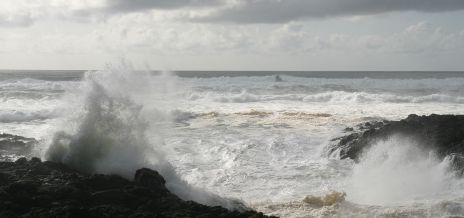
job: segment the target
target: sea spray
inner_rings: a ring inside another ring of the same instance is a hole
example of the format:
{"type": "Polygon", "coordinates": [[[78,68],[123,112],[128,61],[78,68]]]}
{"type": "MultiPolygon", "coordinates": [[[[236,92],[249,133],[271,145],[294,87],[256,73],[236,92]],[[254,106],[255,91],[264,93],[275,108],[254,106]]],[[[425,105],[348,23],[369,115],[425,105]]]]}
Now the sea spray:
{"type": "Polygon", "coordinates": [[[385,140],[381,140],[374,144],[362,157],[359,164],[355,165],[352,175],[348,182],[346,191],[348,200],[353,202],[374,205],[382,205],[401,204],[411,202],[422,199],[439,199],[439,196],[451,190],[452,185],[457,183],[453,173],[449,172],[449,166],[448,161],[442,161],[437,158],[434,153],[421,148],[414,139],[403,135],[395,135],[385,140]]]}
{"type": "Polygon", "coordinates": [[[134,105],[132,101],[126,97],[111,97],[101,85],[95,81],[91,81],[92,87],[85,104],[86,111],[85,115],[81,119],[81,123],[75,133],[67,133],[63,130],[56,133],[53,139],[52,144],[47,153],[47,159],[63,162],[81,171],[93,173],[113,173],[120,174],[127,177],[131,176],[133,170],[144,166],[148,159],[145,155],[152,157],[156,157],[152,160],[159,160],[154,150],[146,140],[143,134],[146,130],[146,124],[140,117],[140,112],[141,108],[134,105]]]}
{"type": "Polygon", "coordinates": [[[111,67],[104,71],[89,72],[85,75],[84,84],[80,93],[84,93],[84,97],[77,95],[67,96],[70,103],[69,112],[71,117],[64,122],[61,130],[56,132],[45,154],[46,159],[54,161],[62,162],[72,167],[88,173],[103,173],[118,174],[131,179],[135,170],[144,167],[152,168],[160,172],[166,179],[168,188],[183,199],[197,201],[204,204],[213,205],[220,205],[228,208],[243,209],[243,205],[240,201],[226,199],[191,186],[181,179],[173,167],[164,157],[162,133],[164,128],[169,128],[169,121],[173,119],[169,114],[169,102],[156,102],[162,99],[173,101],[168,91],[173,88],[171,80],[174,78],[166,75],[154,76],[147,72],[133,72],[129,66],[120,66],[115,68],[111,67]],[[164,80],[153,83],[157,79],[164,80]],[[161,109],[155,108],[158,104],[161,109]],[[151,134],[147,138],[147,132],[151,134]]]}

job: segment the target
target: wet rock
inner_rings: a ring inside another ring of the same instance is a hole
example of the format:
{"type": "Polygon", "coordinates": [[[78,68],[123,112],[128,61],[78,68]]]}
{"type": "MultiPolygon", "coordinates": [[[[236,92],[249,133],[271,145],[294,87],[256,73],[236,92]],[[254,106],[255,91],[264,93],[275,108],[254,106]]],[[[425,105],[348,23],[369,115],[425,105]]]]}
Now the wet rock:
{"type": "Polygon", "coordinates": [[[25,179],[27,180],[23,180],[15,181],[6,186],[5,186],[4,190],[9,193],[15,194],[23,192],[30,193],[35,193],[40,185],[39,181],[32,180],[30,179],[25,179]]]}
{"type": "Polygon", "coordinates": [[[9,180],[9,175],[5,173],[1,172],[0,173],[0,185],[2,185],[8,182],[9,180]]]}
{"type": "Polygon", "coordinates": [[[0,162],[0,217],[4,218],[23,217],[29,218],[62,217],[74,218],[83,217],[95,218],[118,217],[148,218],[159,217],[266,217],[261,213],[253,211],[230,211],[221,207],[210,207],[191,201],[184,201],[173,194],[165,187],[166,180],[156,171],[144,168],[137,171],[133,182],[116,175],[88,175],[69,168],[62,164],[47,161],[43,162],[35,158],[30,160],[20,159],[15,162],[0,162]]]}
{"type": "MultiPolygon", "coordinates": [[[[405,119],[398,121],[386,121],[374,123],[368,123],[362,124],[358,131],[340,138],[334,139],[334,144],[330,146],[328,153],[339,152],[341,159],[350,158],[356,161],[361,157],[362,153],[378,140],[384,140],[396,134],[411,138],[417,141],[424,149],[433,151],[437,153],[439,157],[444,158],[449,155],[454,154],[464,155],[464,115],[437,115],[433,114],[428,116],[420,116],[412,114],[405,119]]],[[[461,162],[456,159],[458,165],[461,162]]]]}
{"type": "Polygon", "coordinates": [[[96,192],[91,195],[92,204],[97,205],[103,205],[107,204],[116,205],[124,205],[128,206],[133,207],[132,202],[134,202],[135,198],[135,196],[128,194],[123,191],[119,189],[111,189],[109,190],[105,190],[96,192]]]}
{"type": "Polygon", "coordinates": [[[162,195],[166,195],[169,192],[165,186],[165,181],[163,177],[157,172],[153,170],[145,168],[144,168],[137,170],[135,176],[134,181],[142,186],[162,195]]]}
{"type": "Polygon", "coordinates": [[[131,183],[127,180],[117,175],[107,175],[97,174],[91,176],[87,179],[84,180],[85,184],[93,189],[99,190],[114,189],[121,188],[131,183]]]}
{"type": "Polygon", "coordinates": [[[350,132],[354,131],[354,128],[350,127],[348,127],[344,129],[344,132],[350,132]]]}
{"type": "Polygon", "coordinates": [[[20,158],[15,161],[15,163],[20,164],[26,164],[27,162],[27,158],[23,157],[20,158]]]}
{"type": "Polygon", "coordinates": [[[31,159],[31,163],[41,163],[41,159],[36,157],[32,157],[31,159]]]}

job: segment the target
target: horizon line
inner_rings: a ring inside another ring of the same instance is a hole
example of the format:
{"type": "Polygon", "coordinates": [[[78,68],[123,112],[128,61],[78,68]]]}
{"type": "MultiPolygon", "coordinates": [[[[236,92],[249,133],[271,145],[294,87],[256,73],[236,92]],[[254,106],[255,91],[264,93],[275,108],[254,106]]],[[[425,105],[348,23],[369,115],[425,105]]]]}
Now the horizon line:
{"type": "MultiPolygon", "coordinates": [[[[463,72],[464,74],[464,70],[265,70],[208,70],[168,70],[152,69],[146,70],[136,69],[132,71],[139,72],[147,71],[154,72],[463,72]]],[[[65,71],[72,72],[70,71],[77,72],[98,71],[105,70],[103,69],[0,69],[0,72],[11,71],[18,71],[16,72],[25,71],[65,71]]]]}

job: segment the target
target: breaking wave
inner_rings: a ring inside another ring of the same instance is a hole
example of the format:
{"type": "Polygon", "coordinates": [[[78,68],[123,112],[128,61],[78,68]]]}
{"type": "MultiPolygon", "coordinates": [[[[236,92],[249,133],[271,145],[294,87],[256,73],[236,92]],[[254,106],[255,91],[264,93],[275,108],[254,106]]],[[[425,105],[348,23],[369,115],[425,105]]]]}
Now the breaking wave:
{"type": "Polygon", "coordinates": [[[0,81],[0,90],[10,90],[37,91],[62,92],[66,87],[76,83],[77,82],[65,81],[47,81],[39,80],[28,78],[23,78],[25,79],[13,80],[6,80],[0,81]]]}
{"type": "Polygon", "coordinates": [[[432,94],[415,96],[415,95],[394,94],[384,93],[382,94],[363,92],[332,91],[308,94],[304,93],[292,94],[282,94],[268,95],[250,93],[243,89],[240,93],[220,93],[222,94],[205,92],[206,93],[195,93],[190,95],[190,100],[209,99],[214,102],[227,103],[246,103],[257,102],[280,101],[295,101],[304,102],[327,103],[376,103],[374,102],[398,103],[464,103],[464,98],[461,96],[456,96],[448,94],[442,94],[438,93],[432,94]]]}
{"type": "Polygon", "coordinates": [[[43,120],[54,118],[58,115],[55,111],[51,110],[29,111],[25,111],[9,110],[7,111],[0,111],[0,123],[24,122],[28,122],[32,121],[43,120]]]}
{"type": "Polygon", "coordinates": [[[171,111],[170,115],[175,122],[179,122],[181,123],[190,120],[200,118],[214,118],[220,116],[224,117],[225,116],[239,116],[247,118],[256,118],[273,117],[279,119],[300,119],[305,120],[319,118],[328,118],[333,116],[332,114],[324,113],[315,113],[300,111],[270,111],[253,109],[242,111],[229,113],[223,112],[214,111],[208,112],[201,112],[197,113],[189,111],[184,111],[176,109],[176,110],[171,111]]]}
{"type": "MultiPolygon", "coordinates": [[[[351,178],[349,179],[346,191],[348,200],[358,203],[374,205],[388,205],[403,204],[418,201],[438,200],[442,197],[447,197],[452,196],[455,190],[460,190],[463,184],[450,170],[450,162],[446,160],[441,160],[432,152],[422,149],[413,138],[401,135],[393,135],[389,139],[379,141],[370,148],[362,157],[359,164],[355,165],[351,178]]],[[[453,196],[457,197],[460,195],[456,193],[453,196]]]]}
{"type": "MultiPolygon", "coordinates": [[[[195,200],[205,204],[239,208],[242,203],[222,198],[196,187],[205,187],[223,195],[240,198],[266,214],[284,217],[428,217],[461,216],[464,212],[464,186],[449,170],[453,163],[461,163],[464,157],[455,155],[440,160],[434,154],[422,150],[415,140],[400,136],[377,142],[364,155],[360,163],[356,164],[350,160],[329,159],[321,153],[333,137],[347,131],[356,132],[362,129],[355,124],[386,119],[398,119],[410,113],[424,114],[435,113],[463,113],[459,109],[463,102],[464,78],[412,79],[334,78],[330,77],[310,78],[281,75],[282,81],[276,82],[274,76],[251,76],[196,78],[173,77],[168,74],[154,74],[132,71],[130,66],[110,67],[106,70],[86,73],[82,81],[56,78],[43,80],[18,78],[0,81],[0,98],[2,105],[0,112],[0,123],[6,132],[36,137],[47,146],[41,152],[42,157],[62,162],[90,173],[114,173],[131,178],[136,168],[147,167],[157,170],[166,178],[170,190],[185,199],[195,200]]],[[[3,155],[4,160],[13,160],[19,156],[3,155]]]]}
{"type": "MultiPolygon", "coordinates": [[[[221,205],[228,208],[240,208],[244,205],[239,201],[222,198],[216,195],[189,185],[176,173],[176,169],[166,160],[163,147],[163,129],[169,128],[171,118],[168,113],[156,109],[157,104],[151,105],[147,105],[150,99],[155,99],[160,96],[150,96],[167,94],[158,92],[161,85],[166,93],[169,88],[165,84],[172,84],[169,80],[174,78],[167,76],[156,77],[158,84],[149,83],[154,79],[147,73],[133,72],[128,65],[117,67],[111,67],[105,71],[89,72],[85,75],[84,84],[81,91],[67,97],[69,102],[68,113],[73,116],[68,118],[54,135],[49,146],[44,155],[49,160],[61,162],[85,172],[92,173],[118,174],[130,179],[135,171],[142,167],[150,167],[160,172],[166,179],[168,188],[174,193],[186,200],[194,200],[204,204],[213,205],[221,205]],[[157,88],[156,92],[151,88],[157,88]],[[83,97],[78,93],[84,93],[83,97]]],[[[166,106],[164,102],[158,104],[166,106]]]]}

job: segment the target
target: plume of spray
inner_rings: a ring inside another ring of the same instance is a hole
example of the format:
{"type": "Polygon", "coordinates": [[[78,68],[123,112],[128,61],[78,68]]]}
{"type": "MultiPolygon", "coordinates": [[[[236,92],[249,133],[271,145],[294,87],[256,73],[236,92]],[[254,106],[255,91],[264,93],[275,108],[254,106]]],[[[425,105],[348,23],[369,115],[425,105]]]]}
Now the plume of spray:
{"type": "Polygon", "coordinates": [[[454,195],[454,190],[461,190],[461,183],[450,170],[450,163],[447,159],[441,160],[432,152],[423,148],[415,139],[404,135],[393,135],[389,139],[377,141],[370,149],[363,154],[359,164],[355,165],[352,176],[349,179],[346,192],[348,200],[358,203],[380,205],[394,205],[400,203],[414,202],[418,200],[422,200],[429,201],[431,198],[436,200],[441,198],[448,199],[450,195],[454,195]]]}
{"type": "Polygon", "coordinates": [[[198,188],[193,187],[186,182],[176,173],[175,168],[164,158],[163,143],[163,132],[170,128],[172,119],[170,112],[175,97],[174,88],[176,83],[175,78],[166,73],[154,76],[149,72],[134,72],[129,64],[124,63],[120,66],[109,66],[103,71],[86,72],[82,87],[78,92],[68,95],[67,99],[68,105],[67,109],[70,116],[59,126],[61,130],[56,132],[44,154],[45,158],[52,161],[61,162],[81,171],[89,173],[117,174],[130,179],[137,169],[144,167],[155,169],[165,177],[167,188],[185,200],[192,200],[209,205],[219,205],[231,209],[245,209],[244,204],[238,200],[223,198],[198,188]]]}

